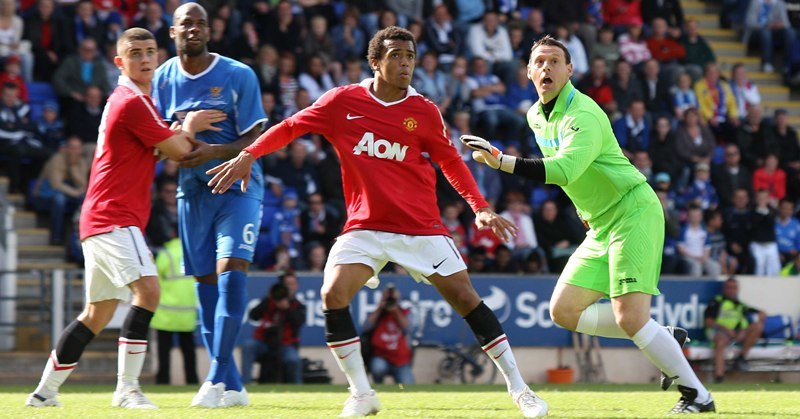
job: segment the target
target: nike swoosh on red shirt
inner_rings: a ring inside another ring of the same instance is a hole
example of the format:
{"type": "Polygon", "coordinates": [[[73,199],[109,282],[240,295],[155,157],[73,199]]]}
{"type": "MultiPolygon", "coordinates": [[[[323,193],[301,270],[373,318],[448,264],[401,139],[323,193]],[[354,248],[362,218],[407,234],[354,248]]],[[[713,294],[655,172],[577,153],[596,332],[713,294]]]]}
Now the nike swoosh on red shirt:
{"type": "Polygon", "coordinates": [[[134,352],[132,351],[128,351],[128,355],[129,354],[133,355],[140,354],[148,352],[145,350],[143,351],[138,351],[134,352]]]}
{"type": "Polygon", "coordinates": [[[344,359],[348,357],[356,351],[355,349],[351,351],[344,355],[339,355],[338,358],[340,359],[344,359]]]}
{"type": "Polygon", "coordinates": [[[493,360],[494,358],[495,360],[500,358],[507,350],[507,348],[505,349],[499,354],[495,356],[493,356],[493,360]]]}

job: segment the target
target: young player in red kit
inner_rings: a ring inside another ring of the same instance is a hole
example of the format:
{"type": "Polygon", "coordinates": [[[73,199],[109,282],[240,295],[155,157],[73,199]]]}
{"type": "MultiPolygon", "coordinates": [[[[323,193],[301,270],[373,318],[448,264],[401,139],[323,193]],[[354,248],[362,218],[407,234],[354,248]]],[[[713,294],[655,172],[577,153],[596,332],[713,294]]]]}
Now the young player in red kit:
{"type": "Polygon", "coordinates": [[[116,88],[108,100],[103,113],[89,184],[80,219],[80,237],[85,258],[86,305],[82,313],[65,328],[48,360],[39,385],[26,401],[27,406],[36,407],[59,406],[57,398],[59,388],[75,368],[85,347],[110,321],[120,300],[131,300],[132,305],[121,329],[118,348],[118,384],[112,400],[113,407],[152,409],[157,407],[142,394],[138,381],[147,351],[147,334],[150,321],[159,301],[159,287],[156,268],[142,233],[148,221],[151,203],[150,194],[158,152],[174,160],[191,151],[189,135],[175,127],[175,133],[163,122],[149,96],[154,71],[157,65],[157,46],[153,35],[145,29],[135,28],[124,31],[117,43],[117,55],[113,61],[123,71],[116,88]]]}
{"type": "Polygon", "coordinates": [[[345,403],[341,417],[365,416],[380,411],[380,404],[368,380],[360,350],[360,342],[349,309],[349,303],[361,287],[390,261],[401,265],[419,282],[431,283],[467,322],[486,353],[491,357],[506,379],[509,393],[527,418],[547,414],[547,404],[530,390],[521,377],[505,334],[494,313],[482,302],[472,286],[465,265],[440,218],[435,191],[435,171],[423,153],[440,166],[447,179],[468,203],[476,215],[476,224],[482,228],[490,228],[505,241],[515,235],[516,227],[490,209],[453,144],[449,141],[441,115],[436,106],[410,87],[416,56],[416,44],[411,33],[396,26],[378,32],[369,43],[368,59],[376,78],[328,91],[313,105],[271,128],[235,158],[209,171],[214,177],[209,183],[215,193],[224,193],[236,180],[243,179],[241,188],[246,189],[251,166],[258,157],[280,149],[295,138],[309,132],[321,133],[331,142],[340,157],[347,210],[347,220],[342,233],[331,250],[325,270],[321,293],[324,307],[327,343],[350,385],[351,394],[345,403]]]}

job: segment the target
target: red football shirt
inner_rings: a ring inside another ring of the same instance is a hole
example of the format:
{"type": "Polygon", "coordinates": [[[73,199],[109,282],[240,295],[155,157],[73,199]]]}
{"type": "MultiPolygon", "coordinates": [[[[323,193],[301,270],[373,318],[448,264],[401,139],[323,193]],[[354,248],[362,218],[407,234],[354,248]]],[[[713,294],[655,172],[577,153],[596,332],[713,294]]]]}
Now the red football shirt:
{"type": "Polygon", "coordinates": [[[83,203],[80,220],[80,239],[111,231],[116,227],[137,226],[143,232],[150,216],[151,201],[150,194],[157,159],[154,152],[154,145],[172,136],[172,132],[162,120],[150,97],[142,92],[129,78],[121,76],[118,85],[107,101],[102,116],[95,155],[93,160],[86,198],[83,203]]]}
{"type": "Polygon", "coordinates": [[[410,87],[405,98],[389,104],[378,99],[368,89],[374,79],[367,79],[361,83],[332,89],[319,98],[314,104],[271,128],[245,150],[257,157],[279,149],[295,138],[309,132],[321,133],[333,145],[340,158],[347,217],[342,233],[356,229],[376,230],[412,235],[450,235],[442,223],[437,203],[435,170],[423,153],[440,166],[447,179],[475,211],[488,206],[464,162],[447,135],[438,107],[410,87]]]}

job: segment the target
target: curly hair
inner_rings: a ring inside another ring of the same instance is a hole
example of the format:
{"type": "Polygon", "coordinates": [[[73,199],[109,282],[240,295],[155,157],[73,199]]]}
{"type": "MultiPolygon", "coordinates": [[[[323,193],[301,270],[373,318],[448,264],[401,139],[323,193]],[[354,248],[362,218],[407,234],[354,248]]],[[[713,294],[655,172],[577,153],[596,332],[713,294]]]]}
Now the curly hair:
{"type": "Polygon", "coordinates": [[[415,53],[417,49],[416,41],[413,34],[406,29],[395,26],[391,26],[378,31],[375,35],[369,42],[367,59],[371,62],[374,59],[379,61],[386,51],[385,40],[389,40],[412,41],[415,53]]]}

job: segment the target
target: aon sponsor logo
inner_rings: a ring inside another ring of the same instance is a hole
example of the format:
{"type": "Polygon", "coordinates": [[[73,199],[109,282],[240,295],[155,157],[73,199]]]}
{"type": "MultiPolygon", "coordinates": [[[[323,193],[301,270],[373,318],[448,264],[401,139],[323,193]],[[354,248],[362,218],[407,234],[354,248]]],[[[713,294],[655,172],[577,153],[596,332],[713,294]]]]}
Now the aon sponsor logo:
{"type": "Polygon", "coordinates": [[[362,137],[359,143],[354,147],[353,151],[354,155],[361,155],[363,152],[372,157],[376,157],[382,159],[393,159],[399,161],[404,161],[405,156],[408,149],[408,145],[402,145],[398,143],[394,143],[384,139],[379,139],[375,140],[373,133],[367,132],[362,137]]]}

